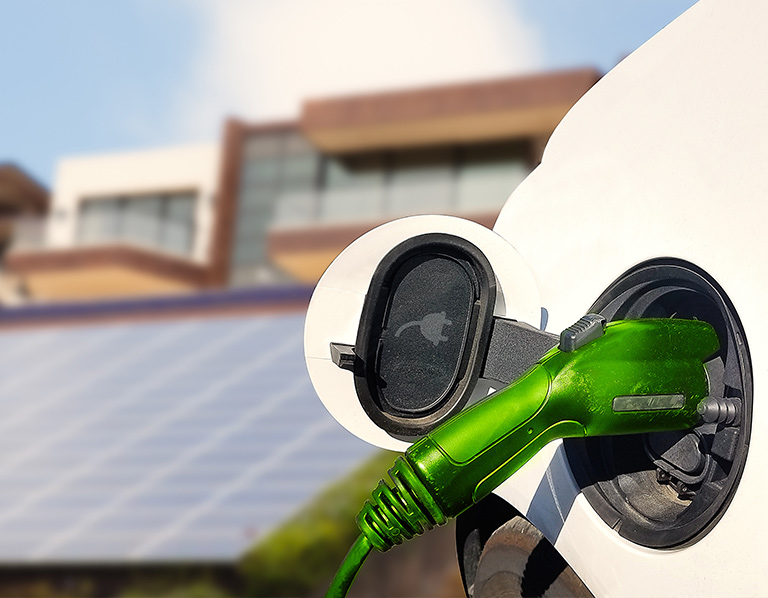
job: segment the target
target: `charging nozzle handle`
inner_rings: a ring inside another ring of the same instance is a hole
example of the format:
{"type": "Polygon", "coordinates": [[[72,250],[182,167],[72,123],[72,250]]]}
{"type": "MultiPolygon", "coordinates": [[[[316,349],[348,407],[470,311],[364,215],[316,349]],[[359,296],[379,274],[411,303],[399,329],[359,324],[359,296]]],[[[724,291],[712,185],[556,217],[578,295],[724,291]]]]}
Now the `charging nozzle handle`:
{"type": "Polygon", "coordinates": [[[697,404],[708,396],[708,379],[703,362],[719,350],[718,338],[712,326],[699,320],[647,319],[608,323],[604,335],[569,353],[554,348],[520,379],[447,421],[410,447],[389,472],[393,483],[380,483],[358,517],[358,525],[374,547],[380,551],[453,518],[493,491],[554,438],[640,433],[689,428],[698,423],[697,404]]]}

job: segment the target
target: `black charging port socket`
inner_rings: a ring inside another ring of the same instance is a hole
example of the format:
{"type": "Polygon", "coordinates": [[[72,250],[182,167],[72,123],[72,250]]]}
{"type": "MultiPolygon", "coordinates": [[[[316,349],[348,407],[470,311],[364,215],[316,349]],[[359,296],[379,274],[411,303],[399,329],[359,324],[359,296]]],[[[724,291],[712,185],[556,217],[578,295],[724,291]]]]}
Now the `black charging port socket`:
{"type": "Polygon", "coordinates": [[[601,518],[626,539],[649,548],[666,549],[689,545],[706,535],[723,515],[736,491],[746,460],[750,437],[753,391],[752,370],[746,334],[733,304],[714,278],[698,266],[676,258],[659,258],[635,266],[612,283],[590,309],[610,321],[646,318],[674,318],[703,320],[714,326],[720,341],[720,351],[706,363],[711,396],[740,406],[734,418],[721,422],[704,420],[691,430],[610,437],[564,440],[569,462],[586,498],[601,518]]]}

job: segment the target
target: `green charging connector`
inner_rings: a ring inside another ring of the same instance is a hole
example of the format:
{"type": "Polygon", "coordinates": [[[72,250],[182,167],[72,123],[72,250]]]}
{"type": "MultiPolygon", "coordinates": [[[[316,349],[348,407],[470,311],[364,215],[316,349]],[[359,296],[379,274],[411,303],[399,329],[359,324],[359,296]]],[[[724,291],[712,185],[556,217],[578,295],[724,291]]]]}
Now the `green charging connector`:
{"type": "Polygon", "coordinates": [[[712,326],[702,321],[666,319],[647,319],[612,322],[594,334],[594,325],[584,338],[586,344],[564,342],[544,355],[530,370],[508,387],[493,394],[440,425],[411,446],[389,471],[390,481],[381,480],[356,519],[361,533],[331,584],[327,596],[344,597],[362,563],[373,548],[384,551],[455,517],[492,492],[552,440],[561,438],[643,433],[692,428],[700,419],[697,406],[707,398],[709,385],[704,361],[717,352],[720,342],[712,326]]]}

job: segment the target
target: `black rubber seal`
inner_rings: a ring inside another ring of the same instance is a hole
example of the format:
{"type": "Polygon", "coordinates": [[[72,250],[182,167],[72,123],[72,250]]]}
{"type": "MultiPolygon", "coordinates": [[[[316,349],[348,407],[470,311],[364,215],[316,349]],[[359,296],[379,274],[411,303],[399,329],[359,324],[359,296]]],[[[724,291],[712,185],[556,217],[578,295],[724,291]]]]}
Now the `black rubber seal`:
{"type": "Polygon", "coordinates": [[[408,239],[391,250],[382,260],[373,275],[362,311],[355,347],[356,359],[354,373],[355,388],[362,407],[373,422],[393,436],[407,438],[422,436],[463,408],[469,399],[481,371],[490,333],[496,296],[495,276],[487,258],[476,246],[463,238],[443,233],[430,233],[408,239]],[[419,327],[415,315],[428,313],[439,327],[419,327]],[[399,310],[413,321],[403,325],[399,310]],[[401,347],[408,360],[397,352],[401,347]],[[398,345],[392,347],[396,336],[398,345]],[[451,314],[461,312],[458,318],[451,314]]]}

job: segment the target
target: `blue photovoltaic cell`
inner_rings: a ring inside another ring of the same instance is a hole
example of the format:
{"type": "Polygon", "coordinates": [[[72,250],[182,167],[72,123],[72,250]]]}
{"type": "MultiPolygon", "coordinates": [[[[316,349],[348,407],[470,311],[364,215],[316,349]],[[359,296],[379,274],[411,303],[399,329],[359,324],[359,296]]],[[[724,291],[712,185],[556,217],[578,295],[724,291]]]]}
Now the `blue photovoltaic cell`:
{"type": "Polygon", "coordinates": [[[0,334],[0,505],[0,562],[78,562],[232,560],[303,506],[324,487],[373,454],[374,449],[342,429],[323,408],[311,386],[303,361],[303,314],[294,314],[105,325],[4,332],[0,334]]]}

